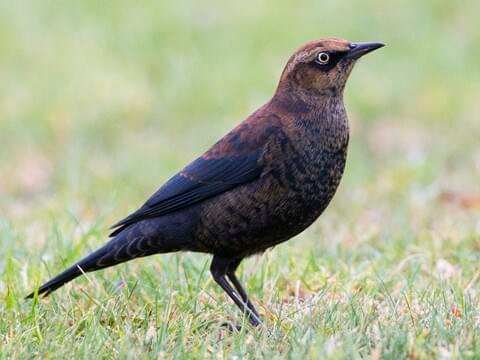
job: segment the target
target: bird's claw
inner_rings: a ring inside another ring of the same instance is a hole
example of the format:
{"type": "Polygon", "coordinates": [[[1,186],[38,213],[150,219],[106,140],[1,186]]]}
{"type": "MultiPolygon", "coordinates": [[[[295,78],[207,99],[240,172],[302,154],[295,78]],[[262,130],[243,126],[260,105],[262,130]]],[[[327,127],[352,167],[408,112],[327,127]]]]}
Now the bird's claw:
{"type": "Polygon", "coordinates": [[[221,325],[221,327],[223,327],[227,329],[228,331],[232,333],[239,332],[241,331],[242,327],[241,325],[235,324],[231,322],[223,322],[221,325]]]}

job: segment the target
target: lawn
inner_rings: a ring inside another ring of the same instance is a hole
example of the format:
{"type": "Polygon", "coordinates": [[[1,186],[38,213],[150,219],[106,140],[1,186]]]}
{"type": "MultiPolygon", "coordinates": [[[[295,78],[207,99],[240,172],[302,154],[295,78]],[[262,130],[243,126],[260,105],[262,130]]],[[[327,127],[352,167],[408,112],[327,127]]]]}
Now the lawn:
{"type": "Polygon", "coordinates": [[[368,0],[347,2],[328,1],[146,1],[0,1],[0,358],[266,358],[366,358],[379,359],[480,358],[480,55],[479,0],[428,0],[420,2],[368,0]],[[315,224],[292,240],[244,262],[238,271],[266,323],[256,330],[245,323],[241,331],[231,333],[221,326],[225,321],[242,323],[242,315],[213,281],[208,272],[210,256],[199,254],[168,254],[137,260],[79,278],[44,300],[26,301],[22,298],[34,288],[106,241],[109,226],[135,209],[167,179],[272,96],[283,66],[292,52],[305,41],[324,36],[335,36],[357,41],[383,41],[388,46],[360,60],[349,81],[344,95],[352,130],[346,174],[332,204],[315,224]]]}

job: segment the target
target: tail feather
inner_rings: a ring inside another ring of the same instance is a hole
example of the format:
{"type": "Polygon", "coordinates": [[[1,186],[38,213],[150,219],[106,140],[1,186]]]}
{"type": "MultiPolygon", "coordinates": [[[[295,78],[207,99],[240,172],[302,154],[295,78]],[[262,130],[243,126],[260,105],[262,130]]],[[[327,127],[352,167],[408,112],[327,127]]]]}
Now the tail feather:
{"type": "MultiPolygon", "coordinates": [[[[38,290],[39,295],[47,296],[54,291],[68,282],[76,278],[84,273],[101,269],[115,264],[103,264],[99,261],[110,253],[112,247],[108,244],[97,250],[61,273],[41,286],[38,290]]],[[[36,292],[31,292],[25,299],[32,298],[36,292]]]]}
{"type": "MultiPolygon", "coordinates": [[[[123,231],[112,239],[102,247],[78,262],[38,288],[38,294],[46,296],[68,282],[87,272],[91,272],[102,269],[131,260],[135,258],[142,257],[158,253],[163,253],[181,250],[181,243],[178,238],[172,236],[163,239],[159,237],[159,232],[157,228],[147,224],[140,223],[135,226],[130,226],[128,231],[123,231]]],[[[25,298],[33,298],[36,292],[32,292],[25,298]]],[[[178,227],[173,228],[178,230],[178,227]]]]}

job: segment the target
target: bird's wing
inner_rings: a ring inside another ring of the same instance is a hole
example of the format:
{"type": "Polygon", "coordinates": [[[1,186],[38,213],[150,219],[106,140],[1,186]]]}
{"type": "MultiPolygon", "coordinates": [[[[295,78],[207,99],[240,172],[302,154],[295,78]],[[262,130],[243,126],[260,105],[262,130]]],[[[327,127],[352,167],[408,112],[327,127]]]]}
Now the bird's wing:
{"type": "Polygon", "coordinates": [[[237,186],[253,180],[258,177],[262,171],[262,167],[259,163],[260,150],[252,153],[238,156],[227,156],[219,158],[209,158],[201,157],[195,160],[182,171],[173,177],[151,196],[149,200],[139,209],[127,217],[113,225],[111,236],[114,236],[130,225],[144,219],[161,216],[182,209],[219,194],[237,186]]]}

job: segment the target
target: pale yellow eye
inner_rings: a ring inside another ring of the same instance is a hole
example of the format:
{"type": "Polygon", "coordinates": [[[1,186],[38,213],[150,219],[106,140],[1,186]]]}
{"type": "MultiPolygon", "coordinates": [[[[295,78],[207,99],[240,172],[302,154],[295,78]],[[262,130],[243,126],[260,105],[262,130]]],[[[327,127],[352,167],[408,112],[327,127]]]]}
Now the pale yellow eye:
{"type": "Polygon", "coordinates": [[[329,54],[325,52],[322,52],[317,55],[316,62],[323,65],[328,63],[330,59],[330,58],[329,54]]]}

